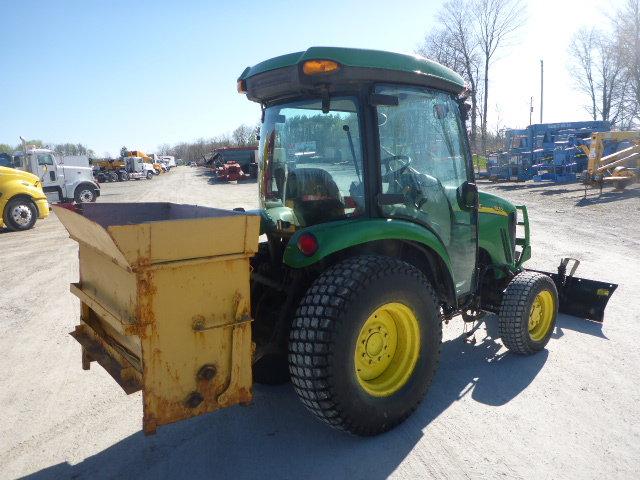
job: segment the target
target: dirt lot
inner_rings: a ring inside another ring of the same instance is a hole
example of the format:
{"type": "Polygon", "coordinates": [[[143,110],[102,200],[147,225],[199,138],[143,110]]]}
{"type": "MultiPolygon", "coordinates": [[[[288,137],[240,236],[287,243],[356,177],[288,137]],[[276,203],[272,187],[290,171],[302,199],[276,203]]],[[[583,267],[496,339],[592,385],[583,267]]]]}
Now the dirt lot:
{"type": "MultiPolygon", "coordinates": [[[[398,478],[636,478],[640,469],[640,356],[635,330],[640,320],[640,258],[640,188],[620,194],[605,191],[601,197],[593,190],[585,199],[581,186],[481,185],[485,189],[529,206],[533,235],[532,268],[554,270],[561,256],[574,256],[583,261],[578,274],[621,284],[608,306],[604,326],[562,315],[548,349],[527,359],[505,353],[491,319],[476,332],[476,345],[465,344],[459,319],[446,326],[441,366],[425,402],[407,422],[388,434],[370,439],[355,438],[327,428],[312,417],[297,400],[291,387],[256,387],[253,406],[238,407],[163,428],[154,437],[144,437],[141,431],[142,406],[139,393],[127,397],[103,369],[80,370],[80,348],[68,334],[77,322],[80,307],[67,286],[77,280],[77,247],[53,214],[29,232],[0,233],[0,402],[0,477],[67,478],[379,478],[390,476],[398,478]]],[[[211,186],[201,170],[181,167],[154,180],[103,185],[102,202],[167,201],[223,207],[256,207],[256,183],[211,186]]]]}

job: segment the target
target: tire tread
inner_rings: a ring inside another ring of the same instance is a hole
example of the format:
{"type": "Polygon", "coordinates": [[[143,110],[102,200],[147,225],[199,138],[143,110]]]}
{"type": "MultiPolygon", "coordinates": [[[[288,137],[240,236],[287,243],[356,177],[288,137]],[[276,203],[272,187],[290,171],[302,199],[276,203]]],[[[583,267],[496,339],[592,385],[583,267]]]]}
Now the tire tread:
{"type": "MultiPolygon", "coordinates": [[[[291,379],[294,389],[302,402],[316,417],[333,427],[359,435],[374,435],[390,429],[404,420],[416,409],[422,398],[408,408],[402,418],[383,427],[356,425],[344,405],[340,404],[332,387],[330,368],[333,362],[332,343],[339,328],[340,315],[365,287],[373,281],[395,273],[403,273],[414,277],[426,295],[430,295],[435,303],[438,297],[425,276],[414,266],[394,258],[372,255],[362,255],[345,260],[331,267],[317,278],[303,298],[295,314],[290,332],[289,351],[289,367],[291,379]]],[[[438,321],[437,333],[440,346],[442,335],[442,324],[438,321]]],[[[432,366],[431,379],[439,363],[439,351],[436,359],[432,366]]]]}
{"type": "Polygon", "coordinates": [[[524,315],[528,316],[531,306],[530,299],[530,294],[538,285],[542,281],[546,281],[547,276],[537,272],[524,271],[516,275],[511,281],[504,292],[498,315],[499,325],[499,334],[503,343],[510,351],[523,355],[529,355],[534,353],[538,350],[533,348],[527,340],[529,334],[527,329],[523,327],[522,319],[524,315]]]}

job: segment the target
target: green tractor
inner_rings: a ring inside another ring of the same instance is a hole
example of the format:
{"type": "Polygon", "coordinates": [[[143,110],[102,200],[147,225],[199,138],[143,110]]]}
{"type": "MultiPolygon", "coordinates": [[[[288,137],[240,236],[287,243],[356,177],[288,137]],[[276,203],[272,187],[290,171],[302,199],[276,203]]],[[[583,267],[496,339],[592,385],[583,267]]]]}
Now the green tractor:
{"type": "Polygon", "coordinates": [[[527,209],[476,189],[465,123],[464,84],[457,74],[433,62],[416,57],[366,50],[315,48],[279,57],[245,70],[237,86],[263,108],[258,157],[260,210],[248,213],[166,203],[54,205],[56,215],[79,244],[79,281],[69,287],[81,303],[79,323],[71,334],[82,346],[82,369],[97,361],[128,394],[142,390],[144,433],[154,433],[158,426],[252,401],[252,382],[279,383],[290,380],[306,408],[331,426],[359,435],[373,435],[392,429],[414,411],[426,393],[438,367],[443,323],[459,315],[467,322],[478,322],[488,311],[497,314],[498,329],[504,345],[515,354],[529,355],[543,349],[552,335],[558,311],[600,322],[616,285],[573,277],[578,261],[568,270],[569,259],[563,259],[556,274],[525,270],[522,265],[531,255],[527,209]]]}
{"type": "Polygon", "coordinates": [[[426,394],[438,366],[443,322],[461,314],[464,321],[476,321],[487,312],[495,312],[503,344],[514,353],[528,355],[543,349],[552,335],[558,310],[599,321],[615,285],[567,276],[565,260],[555,274],[524,270],[523,263],[531,257],[527,210],[498,197],[477,191],[465,123],[468,111],[463,79],[451,70],[423,58],[379,51],[339,48],[311,48],[306,51],[276,57],[244,70],[238,81],[238,90],[261,105],[262,119],[258,157],[261,233],[265,239],[252,261],[251,287],[252,333],[255,344],[254,379],[265,384],[291,381],[303,404],[324,422],[357,435],[375,435],[393,428],[412,413],[426,394]]]}

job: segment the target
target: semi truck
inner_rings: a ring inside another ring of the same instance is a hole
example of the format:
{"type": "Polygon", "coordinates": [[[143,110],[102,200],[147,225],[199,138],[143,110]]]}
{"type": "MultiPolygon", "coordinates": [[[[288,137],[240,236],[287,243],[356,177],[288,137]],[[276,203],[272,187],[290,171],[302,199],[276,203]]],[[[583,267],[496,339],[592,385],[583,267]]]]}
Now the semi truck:
{"type": "Polygon", "coordinates": [[[159,157],[161,162],[162,162],[167,166],[168,170],[177,166],[176,161],[174,156],[164,155],[162,155],[159,157]]]}
{"type": "Polygon", "coordinates": [[[134,179],[138,180],[144,178],[148,180],[154,179],[155,171],[153,165],[145,160],[144,158],[136,156],[129,156],[124,158],[125,166],[125,170],[127,175],[127,179],[134,179]]]}
{"type": "Polygon", "coordinates": [[[37,176],[50,203],[67,202],[74,202],[83,203],[94,202],[100,194],[99,184],[94,180],[93,171],[87,161],[86,165],[65,165],[53,150],[42,148],[35,148],[24,145],[23,150],[14,153],[14,164],[20,169],[33,174],[37,176]]]}

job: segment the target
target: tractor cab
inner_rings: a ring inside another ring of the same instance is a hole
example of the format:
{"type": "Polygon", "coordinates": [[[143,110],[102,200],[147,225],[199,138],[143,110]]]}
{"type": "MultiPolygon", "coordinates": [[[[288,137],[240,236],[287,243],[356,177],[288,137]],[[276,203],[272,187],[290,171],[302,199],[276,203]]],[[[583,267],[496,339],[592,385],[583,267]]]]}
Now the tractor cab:
{"type": "MultiPolygon", "coordinates": [[[[283,56],[245,70],[239,81],[239,90],[262,105],[262,122],[258,155],[260,204],[266,215],[268,232],[288,238],[293,233],[316,226],[319,236],[332,222],[379,221],[379,241],[392,233],[385,233],[397,226],[412,227],[427,244],[431,239],[446,252],[453,278],[449,280],[453,300],[471,293],[473,287],[478,237],[477,224],[478,197],[463,118],[466,112],[463,100],[464,82],[457,74],[429,60],[392,53],[330,48],[313,48],[301,53],[283,56]]],[[[311,254],[318,260],[334,252],[323,250],[323,243],[319,242],[318,251],[311,254]]],[[[374,239],[362,237],[357,243],[365,244],[374,239]]]]}

